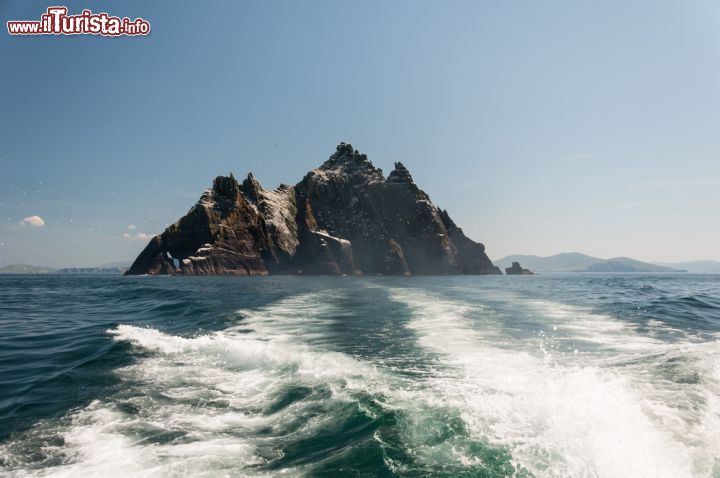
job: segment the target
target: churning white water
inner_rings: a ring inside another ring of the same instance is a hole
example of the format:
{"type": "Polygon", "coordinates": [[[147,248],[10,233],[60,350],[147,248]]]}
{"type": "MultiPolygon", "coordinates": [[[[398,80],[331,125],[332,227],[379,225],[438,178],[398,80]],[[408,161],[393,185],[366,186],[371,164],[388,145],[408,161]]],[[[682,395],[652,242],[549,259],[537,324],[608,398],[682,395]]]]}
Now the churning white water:
{"type": "Polygon", "coordinates": [[[554,336],[539,334],[534,338],[519,340],[503,333],[503,319],[481,305],[458,304],[415,291],[395,290],[392,297],[407,304],[414,317],[408,326],[417,333],[419,345],[439,353],[441,362],[454,372],[431,379],[431,386],[440,400],[461,410],[463,419],[477,436],[510,449],[515,464],[537,476],[616,477],[673,477],[712,476],[717,473],[720,454],[720,343],[693,343],[688,341],[670,344],[640,334],[626,323],[581,309],[546,301],[522,304],[517,308],[553,329],[554,336]],[[697,378],[695,384],[682,380],[684,376],[697,378]]]}
{"type": "Polygon", "coordinates": [[[186,319],[174,316],[200,304],[210,309],[230,299],[224,282],[212,283],[218,292],[199,281],[196,302],[176,304],[163,319],[149,324],[122,320],[101,330],[101,342],[112,346],[113,362],[100,370],[110,382],[87,400],[56,414],[43,416],[0,443],[0,475],[16,477],[300,476],[665,477],[720,477],[720,345],[716,329],[688,326],[696,318],[689,312],[680,321],[657,313],[647,320],[624,316],[615,309],[585,306],[552,300],[532,282],[465,282],[471,279],[322,279],[302,292],[289,279],[285,293],[259,304],[239,298],[220,323],[207,320],[177,333],[162,325],[186,319]]]}

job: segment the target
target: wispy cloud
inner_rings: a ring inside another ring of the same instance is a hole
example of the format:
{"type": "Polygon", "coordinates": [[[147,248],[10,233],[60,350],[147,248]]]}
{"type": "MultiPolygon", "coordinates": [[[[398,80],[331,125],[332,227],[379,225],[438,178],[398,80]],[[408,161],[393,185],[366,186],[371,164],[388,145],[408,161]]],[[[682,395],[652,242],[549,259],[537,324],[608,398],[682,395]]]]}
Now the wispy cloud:
{"type": "Polygon", "coordinates": [[[151,239],[154,235],[143,233],[145,232],[140,232],[136,234],[123,233],[123,238],[134,240],[143,241],[147,241],[151,239]]]}
{"type": "Polygon", "coordinates": [[[130,230],[135,230],[136,228],[137,227],[133,224],[131,224],[127,226],[127,229],[130,230]]]}
{"type": "Polygon", "coordinates": [[[20,223],[22,226],[29,225],[35,227],[41,227],[45,225],[45,223],[44,219],[39,216],[35,215],[31,216],[29,216],[24,218],[20,223]]]}

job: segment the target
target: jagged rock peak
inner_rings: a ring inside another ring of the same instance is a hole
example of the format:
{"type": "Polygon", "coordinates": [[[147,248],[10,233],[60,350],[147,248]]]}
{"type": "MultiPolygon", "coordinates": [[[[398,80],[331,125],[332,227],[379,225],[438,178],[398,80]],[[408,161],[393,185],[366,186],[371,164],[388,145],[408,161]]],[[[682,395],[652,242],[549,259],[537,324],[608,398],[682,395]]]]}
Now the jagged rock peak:
{"type": "Polygon", "coordinates": [[[262,187],[252,173],[249,173],[247,177],[243,182],[241,188],[244,195],[248,200],[254,203],[258,202],[263,191],[262,187]]]}
{"type": "Polygon", "coordinates": [[[453,220],[450,218],[449,213],[445,210],[438,208],[438,212],[442,220],[444,225],[448,231],[456,229],[457,227],[453,220]]]}
{"type": "Polygon", "coordinates": [[[350,167],[350,168],[367,167],[374,169],[370,160],[368,159],[366,154],[362,154],[349,143],[341,142],[336,148],[336,152],[329,157],[329,159],[318,169],[325,170],[350,167]]]}
{"type": "Polygon", "coordinates": [[[398,163],[388,178],[363,155],[346,143],[341,143],[323,165],[311,171],[294,186],[282,185],[274,190],[265,190],[251,173],[239,184],[233,175],[217,177],[187,214],[150,241],[134,262],[127,274],[252,275],[279,274],[501,274],[488,258],[483,245],[467,238],[446,212],[437,208],[416,184],[404,164],[398,163]]]}
{"type": "Polygon", "coordinates": [[[231,172],[229,176],[217,176],[213,182],[213,190],[215,193],[216,197],[227,199],[233,201],[236,199],[240,190],[239,185],[233,174],[231,172]]]}
{"type": "Polygon", "coordinates": [[[391,171],[387,179],[388,183],[407,183],[412,184],[413,180],[410,173],[404,165],[400,162],[394,162],[395,167],[393,171],[391,171]]]}

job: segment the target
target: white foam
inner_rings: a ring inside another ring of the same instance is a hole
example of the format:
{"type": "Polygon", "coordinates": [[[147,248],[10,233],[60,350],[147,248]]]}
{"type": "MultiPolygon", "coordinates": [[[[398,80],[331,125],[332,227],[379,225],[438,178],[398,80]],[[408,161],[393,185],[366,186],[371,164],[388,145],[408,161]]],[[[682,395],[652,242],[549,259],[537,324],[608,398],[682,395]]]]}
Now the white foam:
{"type": "MultiPolygon", "coordinates": [[[[508,337],[498,341],[498,330],[491,328],[488,337],[484,334],[482,310],[413,291],[399,290],[393,295],[412,309],[414,318],[408,326],[417,333],[420,344],[441,356],[448,370],[428,380],[435,396],[426,395],[425,400],[448,404],[460,410],[474,436],[509,449],[517,466],[528,470],[536,476],[669,477],[711,476],[720,441],[720,430],[718,426],[717,376],[696,386],[675,383],[650,370],[650,365],[626,366],[608,363],[606,354],[583,353],[551,356],[536,350],[545,340],[521,342],[508,337]]],[[[586,310],[580,319],[577,312],[545,302],[546,322],[576,333],[576,338],[634,353],[641,358],[646,354],[669,354],[671,346],[645,337],[605,316],[592,317],[586,310]]],[[[716,344],[685,344],[683,350],[674,349],[680,355],[707,356],[708,349],[713,349],[714,363],[708,367],[716,373],[720,347],[716,344]]]]}
{"type": "MultiPolygon", "coordinates": [[[[179,336],[149,328],[121,325],[107,332],[116,339],[148,353],[131,365],[116,371],[117,378],[127,389],[118,397],[93,402],[50,430],[64,438],[63,447],[45,447],[48,455],[64,457],[62,466],[16,471],[16,476],[211,476],[263,474],[256,467],[281,456],[272,439],[297,440],[314,436],[337,420],[333,406],[358,402],[357,393],[381,397],[380,406],[398,411],[398,436],[408,455],[432,468],[448,460],[465,467],[483,465],[482,459],[462,444],[463,434],[437,443],[427,439],[433,428],[458,418],[472,438],[510,451],[514,465],[528,470],[538,477],[678,477],[718,475],[720,450],[720,343],[666,343],[651,334],[643,335],[626,323],[588,310],[545,301],[524,302],[522,313],[533,314],[544,330],[553,330],[553,335],[519,336],[511,331],[502,313],[472,302],[446,300],[423,291],[392,290],[393,298],[407,305],[413,314],[408,326],[421,346],[416,362],[424,367],[436,356],[432,369],[419,370],[412,380],[392,375],[347,355],[322,349],[332,325],[347,313],[338,304],[337,290],[291,297],[261,309],[237,311],[243,320],[225,330],[196,336],[179,336]],[[290,386],[322,391],[320,398],[296,401],[273,414],[264,412],[290,386]],[[555,344],[581,342],[587,345],[577,354],[555,344]],[[325,414],[310,413],[321,401],[325,414]],[[294,428],[287,425],[313,415],[294,428]],[[675,372],[679,380],[668,379],[675,372]]],[[[299,467],[275,470],[274,474],[297,475],[306,471],[299,467]]],[[[405,464],[388,461],[388,465],[402,476],[405,464]]],[[[374,438],[383,444],[381,431],[374,438]]],[[[0,456],[9,452],[0,445],[0,456]]]]}
{"type": "MultiPolygon", "coordinates": [[[[130,388],[122,397],[123,402],[137,411],[130,414],[117,404],[115,396],[108,401],[98,400],[72,414],[69,424],[57,425],[53,432],[63,436],[64,446],[47,453],[62,456],[65,464],[45,469],[16,471],[18,476],[46,475],[68,477],[103,476],[204,476],[265,474],[251,468],[279,456],[279,451],[270,444],[262,430],[272,430],[290,439],[312,436],[338,418],[331,413],[309,418],[315,404],[301,399],[272,414],[262,412],[290,386],[323,387],[331,393],[315,399],[330,407],[333,402],[353,402],[353,393],[364,390],[381,376],[374,368],[343,354],[316,350],[305,344],[295,343],[281,330],[274,341],[272,328],[278,316],[310,310],[311,302],[319,312],[316,295],[282,301],[262,311],[256,311],[252,321],[261,331],[249,331],[247,325],[237,325],[226,330],[193,337],[181,337],[150,328],[121,325],[107,332],[118,341],[130,342],[137,348],[151,352],[150,356],[117,371],[117,378],[130,388]],[[285,431],[286,425],[306,416],[300,427],[285,431]],[[153,439],[159,433],[171,434],[165,439],[153,439]]],[[[291,468],[276,473],[295,475],[302,469],[291,468]]]]}
{"type": "Polygon", "coordinates": [[[639,334],[633,325],[604,314],[593,312],[586,308],[544,300],[522,301],[524,306],[537,313],[544,324],[551,325],[559,331],[558,335],[582,342],[588,342],[615,354],[620,353],[643,353],[652,352],[665,343],[656,337],[639,334]]]}

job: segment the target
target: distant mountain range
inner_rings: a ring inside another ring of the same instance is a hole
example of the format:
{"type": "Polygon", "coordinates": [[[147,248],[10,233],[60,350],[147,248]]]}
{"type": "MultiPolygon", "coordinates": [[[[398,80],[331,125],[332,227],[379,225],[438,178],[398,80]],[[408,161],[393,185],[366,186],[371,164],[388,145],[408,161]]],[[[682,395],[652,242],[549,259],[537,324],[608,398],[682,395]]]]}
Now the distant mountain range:
{"type": "Polygon", "coordinates": [[[599,258],[575,252],[558,254],[546,257],[531,255],[513,255],[494,261],[494,264],[502,268],[511,266],[512,262],[519,262],[523,267],[535,272],[684,272],[683,268],[679,268],[643,262],[628,257],[619,257],[608,259],[599,258]]]}
{"type": "Polygon", "coordinates": [[[15,264],[6,266],[0,268],[0,274],[123,274],[131,264],[127,263],[118,262],[106,264],[96,267],[80,267],[62,268],[58,269],[49,267],[40,267],[27,264],[15,264]]]}
{"type": "Polygon", "coordinates": [[[698,261],[693,261],[674,263],[654,262],[654,264],[662,266],[675,268],[685,270],[691,273],[720,273],[720,261],[706,260],[702,260],[698,261]]]}
{"type": "Polygon", "coordinates": [[[40,274],[51,273],[56,272],[56,269],[48,267],[41,267],[25,264],[13,264],[0,268],[0,274],[40,274]]]}
{"type": "Polygon", "coordinates": [[[114,267],[91,267],[89,268],[65,268],[59,269],[54,273],[61,274],[123,274],[128,268],[114,267]]]}

